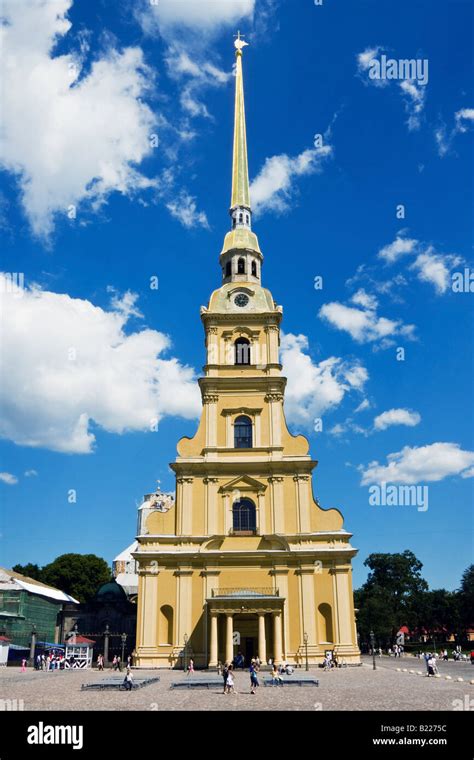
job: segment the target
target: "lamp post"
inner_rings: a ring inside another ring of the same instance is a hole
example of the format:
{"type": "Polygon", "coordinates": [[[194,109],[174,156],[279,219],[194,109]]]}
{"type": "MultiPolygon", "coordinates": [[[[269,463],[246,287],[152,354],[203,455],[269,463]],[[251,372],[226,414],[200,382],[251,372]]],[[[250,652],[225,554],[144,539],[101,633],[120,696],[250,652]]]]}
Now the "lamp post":
{"type": "Polygon", "coordinates": [[[305,653],[305,657],[306,661],[305,668],[306,671],[309,671],[308,654],[308,635],[305,631],[304,635],[305,653]]]}
{"type": "Polygon", "coordinates": [[[121,638],[121,646],[122,644],[121,653],[121,661],[123,665],[124,659],[124,652],[127,639],[127,635],[126,633],[122,633],[121,638]]]}
{"type": "Polygon", "coordinates": [[[185,632],[184,637],[184,647],[183,666],[183,670],[186,671],[186,666],[187,648],[188,636],[185,632]]]}
{"type": "Polygon", "coordinates": [[[370,635],[371,648],[372,652],[373,666],[373,670],[376,670],[375,649],[375,638],[374,633],[371,629],[369,636],[370,635]]]}
{"type": "Polygon", "coordinates": [[[106,624],[104,634],[104,666],[108,668],[109,652],[109,639],[110,633],[108,624],[106,624]]]}
{"type": "Polygon", "coordinates": [[[36,639],[37,633],[36,627],[33,623],[31,633],[30,657],[30,659],[31,663],[34,667],[35,661],[36,639]]]}

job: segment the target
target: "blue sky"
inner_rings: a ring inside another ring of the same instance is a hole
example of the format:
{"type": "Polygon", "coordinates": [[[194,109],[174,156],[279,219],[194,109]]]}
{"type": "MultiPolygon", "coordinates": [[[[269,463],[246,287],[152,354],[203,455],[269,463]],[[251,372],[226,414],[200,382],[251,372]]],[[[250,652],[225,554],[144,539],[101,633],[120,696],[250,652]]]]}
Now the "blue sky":
{"type": "Polygon", "coordinates": [[[472,387],[472,292],[453,293],[452,275],[472,266],[472,131],[474,112],[469,49],[472,9],[469,2],[369,2],[290,0],[186,0],[160,3],[12,2],[5,2],[5,38],[1,218],[2,271],[24,273],[26,292],[4,295],[0,489],[2,502],[0,564],[46,563],[63,552],[93,552],[109,560],[135,538],[136,503],[160,481],[165,490],[175,487],[170,469],[179,436],[193,434],[199,402],[195,383],[205,358],[199,308],[220,283],[218,257],[229,220],[233,100],[233,35],[239,27],[250,43],[243,53],[254,227],[265,257],[263,281],[284,308],[282,355],[288,380],[287,414],[290,430],[307,434],[315,460],[314,492],[324,507],[340,507],[359,553],[354,563],[356,587],[367,577],[363,562],[369,553],[412,550],[424,564],[424,574],[432,587],[455,588],[472,557],[473,394],[472,387]],[[370,506],[367,487],[382,481],[428,485],[430,508],[370,506]],[[428,83],[371,80],[367,65],[384,54],[391,58],[428,60],[428,83]],[[314,289],[314,277],[323,277],[323,289],[314,289]],[[397,361],[397,348],[405,348],[405,361],[397,361]],[[399,204],[405,206],[405,218],[396,218],[399,204]],[[313,139],[322,134],[324,150],[313,139]],[[72,488],[77,502],[67,501],[72,488]]]}

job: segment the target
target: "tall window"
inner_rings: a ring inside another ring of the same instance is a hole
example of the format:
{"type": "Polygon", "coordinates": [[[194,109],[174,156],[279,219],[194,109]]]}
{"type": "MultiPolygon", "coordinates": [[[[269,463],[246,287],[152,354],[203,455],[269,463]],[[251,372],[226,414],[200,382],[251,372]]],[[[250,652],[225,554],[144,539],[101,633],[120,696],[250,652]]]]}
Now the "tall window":
{"type": "Polygon", "coordinates": [[[238,261],[238,274],[245,274],[245,259],[243,258],[239,258],[238,261]]]}
{"type": "Polygon", "coordinates": [[[251,268],[251,270],[252,276],[257,277],[257,265],[255,261],[252,261],[251,268]]]}
{"type": "Polygon", "coordinates": [[[240,365],[250,365],[250,343],[248,339],[244,338],[238,338],[235,342],[235,364],[240,365]]]}
{"type": "Polygon", "coordinates": [[[234,448],[252,448],[252,422],[250,418],[242,414],[241,416],[237,417],[234,423],[234,448]]]}
{"type": "Polygon", "coordinates": [[[226,263],[225,272],[225,276],[227,277],[231,276],[231,261],[229,261],[226,263]]]}
{"type": "Polygon", "coordinates": [[[246,531],[256,531],[256,510],[254,502],[247,498],[243,498],[233,503],[233,530],[237,532],[246,531]]]}

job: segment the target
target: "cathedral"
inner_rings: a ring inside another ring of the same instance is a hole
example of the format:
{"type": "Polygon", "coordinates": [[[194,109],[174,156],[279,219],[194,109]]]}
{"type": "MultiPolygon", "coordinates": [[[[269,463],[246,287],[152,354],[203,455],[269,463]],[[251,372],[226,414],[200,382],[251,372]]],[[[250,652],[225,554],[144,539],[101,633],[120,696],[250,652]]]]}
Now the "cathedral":
{"type": "Polygon", "coordinates": [[[138,604],[135,663],[139,667],[182,667],[183,657],[193,657],[196,667],[212,667],[242,654],[247,662],[257,655],[261,661],[320,664],[329,649],[342,664],[360,663],[353,601],[351,560],[356,554],[338,509],[323,510],[312,496],[312,472],[318,463],[310,457],[307,438],[289,433],[284,412],[285,379],[279,359],[280,326],[283,311],[262,283],[263,256],[253,228],[249,188],[242,62],[243,40],[236,39],[235,109],[230,230],[226,235],[220,256],[221,286],[212,293],[208,306],[201,308],[206,350],[204,374],[199,381],[202,398],[202,416],[195,436],[179,440],[176,460],[170,465],[176,476],[176,495],[165,504],[148,503],[140,516],[136,550],[132,554],[138,565],[138,604]]]}

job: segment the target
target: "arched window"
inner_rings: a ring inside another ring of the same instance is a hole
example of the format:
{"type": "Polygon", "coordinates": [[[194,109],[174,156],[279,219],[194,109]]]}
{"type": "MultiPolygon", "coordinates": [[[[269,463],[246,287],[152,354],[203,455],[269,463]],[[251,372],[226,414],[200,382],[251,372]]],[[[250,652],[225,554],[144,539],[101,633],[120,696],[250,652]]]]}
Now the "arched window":
{"type": "Polygon", "coordinates": [[[251,266],[251,270],[252,276],[257,277],[257,265],[255,261],[252,261],[251,266]]]}
{"type": "Polygon", "coordinates": [[[248,226],[250,220],[249,217],[249,216],[247,213],[246,218],[246,222],[248,226]]]}
{"type": "Polygon", "coordinates": [[[243,258],[239,258],[238,261],[238,274],[245,274],[245,259],[243,258]]]}
{"type": "Polygon", "coordinates": [[[235,342],[235,365],[250,365],[250,343],[248,339],[244,338],[238,338],[235,342]]]}
{"type": "Polygon", "coordinates": [[[332,614],[331,607],[328,603],[323,603],[318,606],[318,619],[319,637],[321,643],[333,643],[334,641],[333,635],[332,614]]]}
{"type": "Polygon", "coordinates": [[[159,620],[159,643],[173,645],[173,610],[171,606],[167,605],[163,605],[160,609],[159,620]]]}
{"type": "Polygon", "coordinates": [[[227,277],[231,276],[231,261],[229,261],[226,263],[225,272],[225,276],[227,277]]]}
{"type": "Polygon", "coordinates": [[[243,221],[243,215],[241,212],[239,215],[239,223],[242,223],[243,221]]]}
{"type": "Polygon", "coordinates": [[[234,448],[252,448],[252,422],[250,418],[244,415],[241,415],[235,419],[234,426],[234,448]]]}
{"type": "Polygon", "coordinates": [[[254,502],[247,498],[243,498],[233,503],[233,528],[234,532],[245,532],[256,531],[256,510],[254,502]]]}

